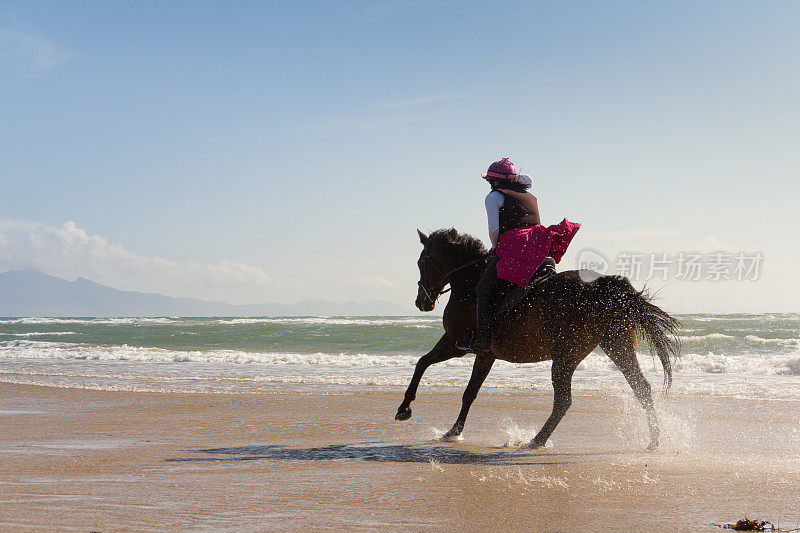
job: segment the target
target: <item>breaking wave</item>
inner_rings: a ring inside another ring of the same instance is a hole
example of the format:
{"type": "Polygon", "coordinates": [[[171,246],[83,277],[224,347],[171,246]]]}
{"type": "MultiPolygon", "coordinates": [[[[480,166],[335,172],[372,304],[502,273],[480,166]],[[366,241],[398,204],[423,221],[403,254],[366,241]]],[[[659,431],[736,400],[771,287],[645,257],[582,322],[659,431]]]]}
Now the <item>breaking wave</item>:
{"type": "MultiPolygon", "coordinates": [[[[405,387],[420,356],[429,350],[442,334],[441,317],[432,316],[363,317],[83,318],[0,318],[0,382],[115,389],[248,392],[272,390],[279,386],[314,387],[405,387]]],[[[680,335],[683,355],[674,362],[674,393],[709,395],[747,395],[766,398],[800,398],[800,314],[769,314],[765,315],[687,315],[680,317],[683,326],[680,335]]],[[[494,366],[485,386],[517,390],[551,392],[549,362],[514,365],[499,360],[494,366]]],[[[575,374],[575,391],[630,390],[613,362],[598,350],[583,361],[575,374]]],[[[422,383],[429,387],[463,387],[469,378],[474,357],[465,355],[439,364],[428,370],[422,383]]],[[[641,352],[639,361],[651,384],[661,383],[661,361],[641,352]]]]}

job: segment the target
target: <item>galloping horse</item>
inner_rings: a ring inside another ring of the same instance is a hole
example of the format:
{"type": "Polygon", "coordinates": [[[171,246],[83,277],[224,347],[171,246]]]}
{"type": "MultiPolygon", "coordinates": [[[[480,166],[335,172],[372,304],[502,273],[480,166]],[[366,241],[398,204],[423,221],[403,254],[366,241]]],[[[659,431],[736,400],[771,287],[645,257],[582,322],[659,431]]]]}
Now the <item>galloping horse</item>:
{"type": "MultiPolygon", "coordinates": [[[[489,352],[476,353],[471,377],[462,398],[462,407],[454,426],[444,435],[447,439],[462,434],[469,409],[496,359],[517,363],[525,363],[552,360],[552,378],[554,397],[553,411],[542,428],[530,443],[532,447],[543,447],[571,404],[571,380],[576,367],[596,346],[600,346],[621,371],[646,412],[650,434],[650,451],[658,446],[659,430],[650,387],[640,368],[636,355],[637,331],[645,338],[663,366],[665,390],[672,383],[671,357],[679,354],[679,345],[675,334],[679,324],[675,319],[649,301],[649,297],[638,291],[624,277],[595,275],[592,281],[585,281],[585,272],[569,271],[551,276],[532,289],[522,302],[496,319],[489,352]]],[[[410,403],[414,400],[421,377],[429,366],[465,354],[456,348],[456,342],[474,329],[475,315],[470,296],[480,278],[488,254],[480,240],[450,229],[434,231],[429,237],[418,230],[423,249],[418,262],[420,273],[416,306],[422,311],[431,311],[446,285],[450,285],[452,293],[443,314],[444,333],[432,350],[419,359],[412,378],[395,418],[403,421],[411,417],[410,403]]]]}

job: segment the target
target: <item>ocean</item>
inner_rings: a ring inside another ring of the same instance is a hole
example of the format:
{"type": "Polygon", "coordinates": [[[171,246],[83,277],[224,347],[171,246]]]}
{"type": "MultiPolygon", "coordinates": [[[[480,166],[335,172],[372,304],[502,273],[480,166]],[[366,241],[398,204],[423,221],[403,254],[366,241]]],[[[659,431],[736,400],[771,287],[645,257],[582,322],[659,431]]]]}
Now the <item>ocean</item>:
{"type": "MultiPolygon", "coordinates": [[[[0,318],[0,382],[102,390],[239,393],[281,390],[331,391],[359,389],[402,390],[408,383],[417,359],[433,346],[443,331],[439,316],[408,316],[404,317],[101,318],[0,318]]],[[[751,398],[800,399],[800,314],[680,315],[682,355],[674,364],[674,383],[670,393],[751,398]]],[[[484,387],[511,390],[550,390],[550,362],[514,365],[497,361],[484,387]]],[[[582,362],[574,377],[574,391],[605,391],[627,390],[627,384],[611,361],[598,349],[582,362]]],[[[463,388],[468,381],[473,358],[469,355],[432,366],[423,380],[421,391],[427,388],[463,388]]],[[[640,363],[655,390],[662,384],[661,364],[641,345],[640,363]]]]}

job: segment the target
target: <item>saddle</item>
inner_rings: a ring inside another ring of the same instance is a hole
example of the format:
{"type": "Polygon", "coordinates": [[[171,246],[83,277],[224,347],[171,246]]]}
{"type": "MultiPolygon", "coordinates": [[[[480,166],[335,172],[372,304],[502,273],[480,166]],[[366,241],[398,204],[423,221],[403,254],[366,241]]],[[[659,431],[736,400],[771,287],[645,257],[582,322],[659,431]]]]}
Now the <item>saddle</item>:
{"type": "MultiPolygon", "coordinates": [[[[510,289],[498,290],[494,297],[495,316],[511,311],[519,304],[534,290],[540,287],[544,282],[557,273],[555,269],[556,261],[551,257],[547,257],[536,271],[526,286],[523,287],[507,282],[510,289]]],[[[472,351],[474,332],[470,335],[455,344],[461,350],[468,351],[472,351]]],[[[474,311],[477,305],[477,297],[476,290],[473,289],[470,294],[469,301],[474,311]]]]}
{"type": "Polygon", "coordinates": [[[514,284],[509,291],[501,291],[496,309],[496,316],[507,312],[513,309],[528,296],[531,291],[535,289],[552,276],[556,274],[556,261],[551,257],[547,257],[534,274],[528,284],[524,288],[514,284]]]}
{"type": "MultiPolygon", "coordinates": [[[[499,290],[495,296],[495,316],[510,311],[524,299],[533,290],[538,287],[550,277],[556,274],[556,261],[551,257],[546,257],[529,282],[525,287],[521,287],[515,284],[508,283],[510,288],[503,290],[499,290]]],[[[474,289],[470,293],[470,303],[473,309],[477,304],[477,295],[474,289]]]]}

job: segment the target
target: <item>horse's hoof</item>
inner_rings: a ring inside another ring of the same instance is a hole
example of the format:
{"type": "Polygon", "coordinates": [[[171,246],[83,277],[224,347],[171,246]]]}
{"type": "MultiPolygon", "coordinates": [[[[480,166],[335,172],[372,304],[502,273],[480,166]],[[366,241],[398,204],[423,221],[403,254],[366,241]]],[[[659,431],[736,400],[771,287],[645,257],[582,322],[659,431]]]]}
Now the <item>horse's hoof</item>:
{"type": "Polygon", "coordinates": [[[403,421],[410,419],[412,415],[412,410],[409,408],[401,409],[403,408],[399,409],[395,417],[396,420],[403,421]]]}
{"type": "Polygon", "coordinates": [[[552,442],[548,440],[541,442],[541,439],[534,438],[528,443],[527,448],[530,449],[539,449],[553,446],[552,442]]]}
{"type": "Polygon", "coordinates": [[[438,439],[442,442],[452,442],[459,441],[463,440],[462,434],[449,431],[443,435],[438,439]]]}

